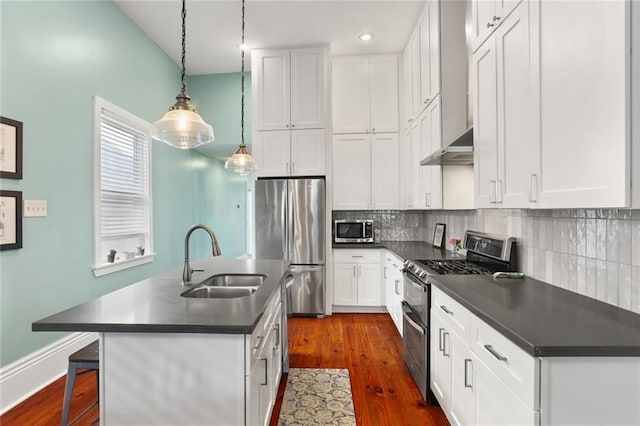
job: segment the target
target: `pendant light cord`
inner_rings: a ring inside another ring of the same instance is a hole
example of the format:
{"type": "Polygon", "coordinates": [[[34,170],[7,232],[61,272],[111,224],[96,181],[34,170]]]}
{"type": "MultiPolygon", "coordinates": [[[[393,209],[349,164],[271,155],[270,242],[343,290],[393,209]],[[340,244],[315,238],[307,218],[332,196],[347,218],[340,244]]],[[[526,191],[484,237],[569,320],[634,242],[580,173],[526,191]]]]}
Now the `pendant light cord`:
{"type": "Polygon", "coordinates": [[[185,83],[185,70],[186,34],[186,0],[182,0],[182,10],[181,14],[182,22],[182,49],[181,64],[182,68],[181,73],[181,85],[182,83],[181,92],[185,92],[186,88],[185,83]]]}
{"type": "Polygon", "coordinates": [[[245,0],[242,0],[242,23],[241,54],[241,145],[245,147],[244,132],[244,86],[245,74],[245,48],[244,44],[245,40],[245,0]]]}

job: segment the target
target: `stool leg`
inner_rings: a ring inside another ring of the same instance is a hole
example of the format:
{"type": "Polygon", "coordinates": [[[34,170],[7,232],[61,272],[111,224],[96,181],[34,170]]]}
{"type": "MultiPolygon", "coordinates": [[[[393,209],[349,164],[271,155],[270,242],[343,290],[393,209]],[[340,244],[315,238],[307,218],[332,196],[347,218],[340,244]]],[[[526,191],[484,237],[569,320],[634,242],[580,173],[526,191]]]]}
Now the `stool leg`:
{"type": "Polygon", "coordinates": [[[68,422],[69,415],[73,390],[75,382],[77,370],[77,366],[73,363],[69,363],[67,375],[66,380],[65,391],[63,405],[63,410],[61,424],[63,426],[67,426],[68,422]]]}

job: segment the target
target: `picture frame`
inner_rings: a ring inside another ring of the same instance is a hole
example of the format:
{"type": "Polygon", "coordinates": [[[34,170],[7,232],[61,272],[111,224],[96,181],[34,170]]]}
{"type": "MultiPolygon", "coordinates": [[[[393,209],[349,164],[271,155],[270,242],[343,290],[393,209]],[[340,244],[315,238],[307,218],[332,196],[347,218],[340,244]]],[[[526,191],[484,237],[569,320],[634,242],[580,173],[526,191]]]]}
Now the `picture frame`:
{"type": "Polygon", "coordinates": [[[17,179],[22,179],[23,145],[23,123],[19,121],[0,116],[0,178],[17,179]]]}
{"type": "Polygon", "coordinates": [[[22,249],[22,192],[16,191],[0,190],[0,251],[18,249],[22,249]]]}
{"type": "Polygon", "coordinates": [[[446,225],[442,223],[436,223],[434,231],[433,239],[432,243],[435,247],[442,248],[445,236],[445,231],[446,225]]]}

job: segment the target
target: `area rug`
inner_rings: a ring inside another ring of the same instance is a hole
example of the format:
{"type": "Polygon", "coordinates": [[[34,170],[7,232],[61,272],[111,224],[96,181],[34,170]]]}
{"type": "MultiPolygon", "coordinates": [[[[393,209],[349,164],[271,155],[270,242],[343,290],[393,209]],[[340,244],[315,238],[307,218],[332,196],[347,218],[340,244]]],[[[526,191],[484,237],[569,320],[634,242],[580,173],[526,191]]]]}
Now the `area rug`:
{"type": "Polygon", "coordinates": [[[278,422],[278,426],[319,425],[338,425],[343,426],[356,425],[349,374],[348,369],[330,369],[290,368],[278,422]]]}

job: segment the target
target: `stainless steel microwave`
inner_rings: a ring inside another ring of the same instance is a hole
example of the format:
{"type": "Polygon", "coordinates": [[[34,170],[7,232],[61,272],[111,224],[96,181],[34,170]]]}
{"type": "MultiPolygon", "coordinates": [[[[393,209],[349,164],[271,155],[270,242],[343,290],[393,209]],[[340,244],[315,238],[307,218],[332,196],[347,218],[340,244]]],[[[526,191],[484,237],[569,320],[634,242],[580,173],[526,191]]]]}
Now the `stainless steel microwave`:
{"type": "Polygon", "coordinates": [[[334,243],[374,243],[374,235],[373,220],[348,220],[340,219],[338,220],[334,220],[334,243]]]}

